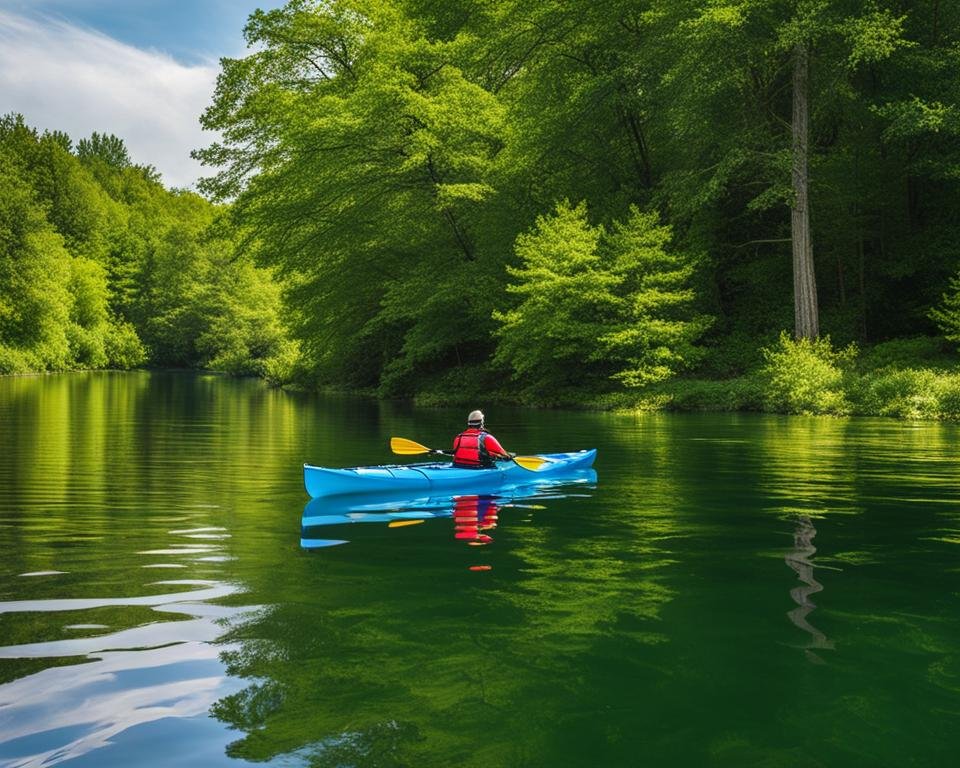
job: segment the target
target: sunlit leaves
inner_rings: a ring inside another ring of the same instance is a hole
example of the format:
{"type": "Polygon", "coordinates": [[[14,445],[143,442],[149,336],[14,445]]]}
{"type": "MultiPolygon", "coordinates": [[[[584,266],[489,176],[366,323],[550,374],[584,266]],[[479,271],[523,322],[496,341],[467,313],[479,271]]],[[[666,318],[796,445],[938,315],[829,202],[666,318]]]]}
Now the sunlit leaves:
{"type": "Polygon", "coordinates": [[[96,134],[77,143],[79,157],[71,154],[69,137],[54,133],[37,134],[16,115],[0,119],[0,372],[70,368],[133,367],[148,361],[155,365],[209,366],[234,373],[263,373],[273,356],[290,355],[279,317],[279,288],[268,273],[254,268],[247,257],[237,257],[229,228],[214,228],[216,208],[193,193],[165,191],[150,168],[131,166],[122,141],[114,136],[96,134]]]}
{"type": "Polygon", "coordinates": [[[851,66],[878,62],[888,58],[898,49],[906,47],[916,47],[917,43],[904,38],[904,27],[906,15],[895,16],[889,9],[875,9],[863,15],[846,20],[840,25],[850,47],[848,61],[851,66]]]}
{"type": "Polygon", "coordinates": [[[534,230],[517,238],[517,251],[522,267],[508,269],[513,280],[506,290],[521,297],[515,309],[494,314],[501,325],[497,359],[513,369],[518,379],[526,382],[529,393],[536,398],[558,396],[557,389],[596,385],[596,377],[609,376],[629,386],[641,386],[667,378],[697,360],[699,353],[693,344],[709,324],[708,319],[691,315],[690,309],[695,297],[689,286],[693,266],[688,256],[669,252],[670,229],[659,224],[658,215],[632,208],[627,219],[608,230],[588,224],[586,206],[572,207],[563,201],[552,216],[539,218],[534,230]]]}

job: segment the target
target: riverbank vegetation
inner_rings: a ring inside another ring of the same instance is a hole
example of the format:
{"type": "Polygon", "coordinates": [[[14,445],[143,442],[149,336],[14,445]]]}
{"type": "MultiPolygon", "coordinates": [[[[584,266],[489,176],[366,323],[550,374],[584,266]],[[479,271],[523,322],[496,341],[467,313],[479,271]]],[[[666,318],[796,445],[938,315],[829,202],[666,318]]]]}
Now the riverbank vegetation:
{"type": "Polygon", "coordinates": [[[291,349],[280,324],[280,291],[269,274],[238,253],[230,227],[221,224],[221,210],[193,192],[164,189],[153,168],[133,165],[120,138],[96,133],[75,144],[63,133],[38,133],[15,114],[0,119],[0,374],[85,368],[178,367],[202,366],[234,373],[272,374],[291,349]]]}
{"type": "MultiPolygon", "coordinates": [[[[547,405],[732,409],[956,417],[960,305],[960,6],[935,0],[838,0],[629,0],[483,3],[476,0],[294,0],[279,10],[253,13],[246,28],[251,54],[223,61],[216,94],[202,121],[222,139],[196,153],[213,174],[200,184],[217,208],[190,193],[162,191],[143,169],[113,165],[85,148],[50,150],[136,222],[142,201],[110,190],[132,183],[163,212],[166,224],[87,253],[57,217],[54,198],[36,181],[24,182],[50,225],[36,236],[60,237],[78,277],[58,278],[77,309],[87,259],[105,273],[112,294],[103,311],[103,338],[138,339],[148,359],[262,373],[307,387],[333,386],[432,403],[510,400],[547,405]],[[172,257],[188,242],[193,273],[172,257]]],[[[90,320],[52,320],[78,337],[90,320]]],[[[56,146],[57,136],[32,136],[37,146],[56,146]]],[[[81,343],[58,340],[77,361],[81,343]]]]}
{"type": "Polygon", "coordinates": [[[224,139],[198,155],[218,171],[203,187],[217,198],[234,201],[231,219],[262,260],[291,281],[286,295],[305,379],[437,402],[505,397],[538,403],[943,416],[955,414],[960,243],[960,9],[934,0],[811,3],[780,0],[633,0],[497,3],[348,0],[323,4],[297,1],[251,18],[246,34],[257,51],[244,59],[224,61],[216,98],[203,120],[224,139]]]}

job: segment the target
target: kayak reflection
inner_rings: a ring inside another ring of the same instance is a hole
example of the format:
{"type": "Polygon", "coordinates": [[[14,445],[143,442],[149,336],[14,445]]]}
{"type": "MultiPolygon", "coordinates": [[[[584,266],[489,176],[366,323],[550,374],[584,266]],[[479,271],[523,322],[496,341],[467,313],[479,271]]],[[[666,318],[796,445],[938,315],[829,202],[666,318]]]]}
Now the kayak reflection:
{"type": "Polygon", "coordinates": [[[324,548],[348,543],[345,526],[361,523],[402,527],[419,523],[435,518],[452,518],[454,523],[454,539],[473,546],[482,546],[493,542],[491,533],[497,526],[501,509],[515,507],[542,507],[535,501],[562,498],[596,486],[597,476],[595,469],[571,471],[562,477],[527,485],[518,485],[502,489],[496,494],[459,494],[413,497],[398,495],[373,495],[315,498],[305,505],[301,522],[301,547],[310,550],[324,548]],[[341,536],[330,536],[334,531],[341,536]]]}
{"type": "Polygon", "coordinates": [[[456,497],[453,512],[455,528],[455,538],[473,545],[483,545],[491,542],[492,538],[486,531],[492,530],[497,525],[499,508],[496,497],[473,495],[456,497]]]}

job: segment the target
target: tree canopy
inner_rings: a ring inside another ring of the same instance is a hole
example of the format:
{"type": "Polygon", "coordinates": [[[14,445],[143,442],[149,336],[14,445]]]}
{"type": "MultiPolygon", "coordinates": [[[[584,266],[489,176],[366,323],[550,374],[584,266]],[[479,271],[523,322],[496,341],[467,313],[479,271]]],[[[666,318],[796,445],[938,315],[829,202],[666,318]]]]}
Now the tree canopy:
{"type": "Polygon", "coordinates": [[[112,364],[144,358],[156,365],[209,365],[260,373],[295,367],[303,383],[367,389],[385,395],[514,396],[542,402],[654,388],[668,377],[730,378],[764,369],[764,354],[786,329],[798,337],[828,336],[840,348],[919,336],[956,341],[956,290],[960,264],[960,6],[938,0],[564,0],[324,0],[292,0],[280,9],[254,12],[246,27],[249,55],[223,60],[215,97],[201,120],[221,140],[196,152],[211,173],[196,193],[164,190],[155,169],[133,164],[120,138],[100,132],[75,143],[63,133],[39,134],[9,116],[0,131],[3,177],[1,339],[6,369],[112,364]]]}
{"type": "Polygon", "coordinates": [[[161,185],[153,168],[133,165],[121,138],[96,133],[76,145],[62,132],[39,134],[15,114],[0,119],[0,372],[139,366],[208,366],[236,373],[266,373],[272,359],[288,354],[290,344],[281,325],[279,289],[271,275],[237,253],[234,232],[217,224],[223,212],[193,192],[170,192],[161,185]]]}
{"type": "Polygon", "coordinates": [[[215,170],[203,189],[227,202],[244,246],[287,278],[286,306],[313,380],[409,393],[442,385],[458,369],[481,388],[508,375],[530,392],[587,382],[636,386],[691,367],[711,375],[761,364],[760,349],[793,325],[794,280],[790,254],[798,202],[796,96],[802,86],[806,115],[803,194],[808,195],[808,268],[816,273],[814,313],[820,329],[838,340],[867,342],[937,331],[928,314],[960,266],[955,254],[957,187],[960,10],[936,1],[845,0],[828,4],[796,0],[609,0],[602,2],[343,0],[320,3],[295,0],[281,9],[253,14],[246,30],[252,54],[224,62],[216,96],[203,121],[224,139],[197,154],[215,170]]]}

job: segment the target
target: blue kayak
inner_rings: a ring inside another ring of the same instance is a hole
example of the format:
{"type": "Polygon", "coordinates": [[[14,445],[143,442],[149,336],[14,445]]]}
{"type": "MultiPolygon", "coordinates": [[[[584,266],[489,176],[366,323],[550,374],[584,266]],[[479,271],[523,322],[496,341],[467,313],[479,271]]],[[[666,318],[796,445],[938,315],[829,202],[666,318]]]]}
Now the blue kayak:
{"type": "Polygon", "coordinates": [[[339,535],[344,535],[344,526],[352,524],[422,522],[429,519],[453,517],[458,507],[464,503],[475,508],[484,502],[494,503],[497,508],[544,508],[534,501],[563,498],[574,493],[585,496],[584,491],[597,487],[597,474],[595,470],[589,468],[571,470],[538,478],[533,482],[505,485],[493,493],[404,496],[401,492],[374,493],[355,495],[324,496],[311,499],[304,508],[301,520],[301,547],[305,549],[317,549],[349,543],[345,538],[327,538],[327,530],[337,530],[339,535]]]}
{"type": "Polygon", "coordinates": [[[596,457],[596,448],[572,453],[538,454],[546,461],[536,472],[525,469],[511,461],[497,462],[495,467],[487,469],[466,469],[454,467],[448,462],[438,462],[398,465],[388,465],[346,468],[327,468],[304,464],[304,484],[309,495],[314,498],[344,494],[447,491],[462,493],[495,491],[506,486],[535,484],[541,481],[552,482],[566,473],[591,467],[596,457]]]}

